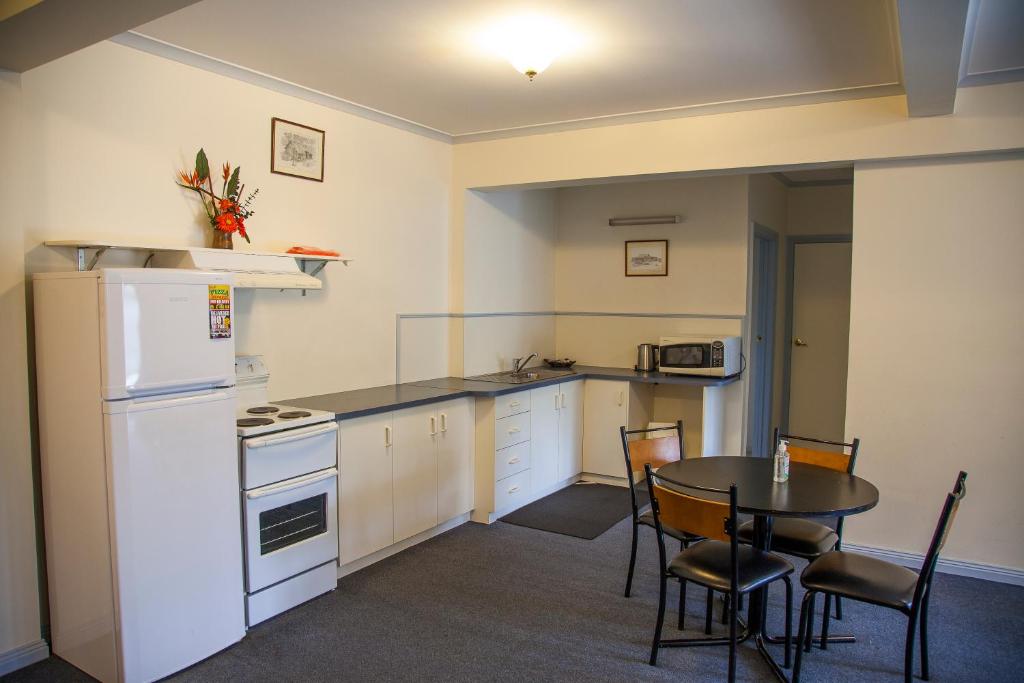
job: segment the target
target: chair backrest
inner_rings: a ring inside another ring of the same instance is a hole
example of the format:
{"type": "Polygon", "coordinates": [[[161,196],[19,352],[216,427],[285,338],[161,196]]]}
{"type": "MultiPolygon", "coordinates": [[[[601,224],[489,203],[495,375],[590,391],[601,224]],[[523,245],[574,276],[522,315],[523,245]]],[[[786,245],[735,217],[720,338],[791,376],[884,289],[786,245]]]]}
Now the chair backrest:
{"type": "Polygon", "coordinates": [[[638,507],[635,489],[636,484],[635,473],[643,471],[645,466],[649,464],[656,468],[668,463],[678,461],[684,457],[683,436],[683,424],[680,419],[674,425],[647,429],[627,430],[625,426],[619,427],[634,513],[638,507]],[[635,435],[644,435],[639,439],[629,439],[635,435]],[[654,433],[658,436],[646,436],[654,433]]]}
{"type": "Polygon", "coordinates": [[[914,602],[916,606],[925,591],[929,587],[932,580],[939,555],[944,546],[961,501],[966,493],[966,472],[960,471],[955,482],[954,488],[947,496],[943,507],[927,553],[923,562],[915,592],[914,602]]]}
{"type": "Polygon", "coordinates": [[[789,442],[788,451],[791,461],[805,463],[852,474],[859,449],[859,437],[848,443],[782,433],[775,427],[773,442],[777,448],[780,439],[784,439],[789,442]],[[842,451],[830,451],[804,444],[810,444],[840,447],[842,451]]]}

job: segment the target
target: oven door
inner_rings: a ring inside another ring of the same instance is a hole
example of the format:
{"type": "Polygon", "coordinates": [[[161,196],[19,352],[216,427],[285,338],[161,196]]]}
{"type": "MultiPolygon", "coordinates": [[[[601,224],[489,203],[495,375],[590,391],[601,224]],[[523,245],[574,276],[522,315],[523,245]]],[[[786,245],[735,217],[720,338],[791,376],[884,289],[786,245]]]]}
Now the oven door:
{"type": "Polygon", "coordinates": [[[338,558],[337,505],[337,468],[331,468],[244,492],[244,503],[246,567],[246,591],[252,593],[322,564],[338,558]]]}
{"type": "Polygon", "coordinates": [[[711,343],[681,343],[660,346],[660,362],[659,366],[662,371],[683,373],[702,374],[706,373],[711,366],[712,348],[711,343]]]}

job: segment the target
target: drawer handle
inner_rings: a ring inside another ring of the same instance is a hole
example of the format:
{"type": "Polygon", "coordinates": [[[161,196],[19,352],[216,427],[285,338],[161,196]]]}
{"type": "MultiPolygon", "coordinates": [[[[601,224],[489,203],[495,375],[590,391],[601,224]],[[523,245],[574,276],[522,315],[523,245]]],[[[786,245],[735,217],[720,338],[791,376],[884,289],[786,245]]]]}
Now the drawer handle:
{"type": "Polygon", "coordinates": [[[520,485],[514,485],[508,489],[508,493],[511,494],[516,492],[520,489],[520,485]]]}
{"type": "Polygon", "coordinates": [[[508,405],[512,408],[516,408],[520,406],[520,401],[516,400],[517,401],[511,401],[508,405]]]}
{"type": "Polygon", "coordinates": [[[508,464],[512,465],[516,464],[520,462],[520,458],[518,456],[512,458],[508,460],[508,464]]]}
{"type": "Polygon", "coordinates": [[[521,431],[521,427],[513,427],[508,429],[508,434],[513,434],[517,433],[521,431]]]}

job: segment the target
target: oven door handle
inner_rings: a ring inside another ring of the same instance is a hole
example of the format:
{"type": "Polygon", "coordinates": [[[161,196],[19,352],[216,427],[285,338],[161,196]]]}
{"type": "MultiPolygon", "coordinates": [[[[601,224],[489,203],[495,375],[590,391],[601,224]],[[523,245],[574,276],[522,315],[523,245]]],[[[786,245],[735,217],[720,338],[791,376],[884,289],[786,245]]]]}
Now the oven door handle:
{"type": "Polygon", "coordinates": [[[280,436],[272,436],[245,440],[245,444],[246,448],[251,449],[276,445],[307,438],[311,438],[319,435],[337,431],[338,427],[336,423],[333,422],[322,425],[317,425],[312,428],[300,429],[287,432],[280,436]]]}
{"type": "Polygon", "coordinates": [[[333,467],[328,469],[284,482],[259,488],[246,492],[246,498],[252,500],[282,493],[313,484],[330,478],[334,478],[338,476],[338,469],[333,467]]]}

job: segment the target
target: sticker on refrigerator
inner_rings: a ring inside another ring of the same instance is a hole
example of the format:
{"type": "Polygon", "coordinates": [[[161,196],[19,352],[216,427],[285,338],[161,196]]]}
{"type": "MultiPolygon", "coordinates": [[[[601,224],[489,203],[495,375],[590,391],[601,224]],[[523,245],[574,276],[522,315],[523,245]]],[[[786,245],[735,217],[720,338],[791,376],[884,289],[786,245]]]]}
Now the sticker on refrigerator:
{"type": "Polygon", "coordinates": [[[224,284],[209,285],[209,317],[210,339],[231,338],[231,308],[230,285],[224,284]]]}

